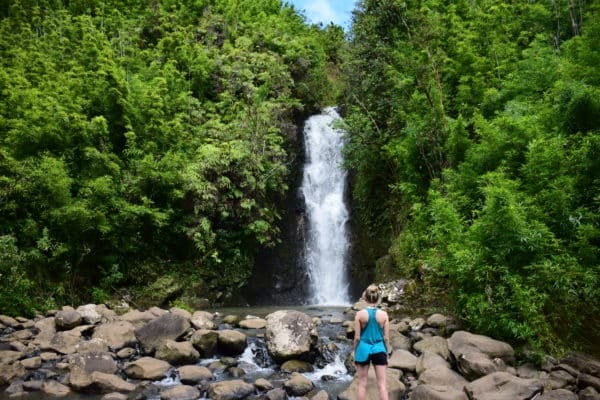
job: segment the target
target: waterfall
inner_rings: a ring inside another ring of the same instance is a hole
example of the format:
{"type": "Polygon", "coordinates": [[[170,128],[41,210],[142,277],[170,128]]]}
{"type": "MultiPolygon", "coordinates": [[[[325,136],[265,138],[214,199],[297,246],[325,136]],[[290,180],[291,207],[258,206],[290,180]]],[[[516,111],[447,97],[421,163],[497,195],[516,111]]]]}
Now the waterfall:
{"type": "Polygon", "coordinates": [[[348,286],[346,272],[347,253],[349,246],[346,229],[349,216],[344,200],[346,181],[346,172],[342,167],[343,157],[344,131],[332,127],[332,123],[340,118],[334,108],[326,108],[322,114],[310,117],[305,123],[304,134],[306,158],[301,189],[305,202],[308,225],[307,238],[304,249],[306,268],[310,282],[310,296],[309,303],[325,305],[344,305],[349,304],[348,286]]]}

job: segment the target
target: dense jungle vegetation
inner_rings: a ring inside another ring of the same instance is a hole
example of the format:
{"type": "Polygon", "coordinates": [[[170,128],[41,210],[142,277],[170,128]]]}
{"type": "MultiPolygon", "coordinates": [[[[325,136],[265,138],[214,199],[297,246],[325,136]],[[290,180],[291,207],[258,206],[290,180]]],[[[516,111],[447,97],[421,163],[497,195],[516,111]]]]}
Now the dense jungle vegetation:
{"type": "Polygon", "coordinates": [[[388,256],[395,271],[430,283],[439,292],[428,295],[443,297],[469,326],[481,332],[554,352],[577,343],[597,346],[600,341],[600,83],[600,2],[579,0],[498,1],[494,0],[421,1],[363,0],[355,12],[344,76],[347,80],[345,96],[346,120],[350,134],[347,159],[355,172],[352,199],[368,238],[390,238],[388,256]]]}
{"type": "Polygon", "coordinates": [[[405,276],[426,284],[422,295],[443,298],[460,319],[473,330],[547,351],[594,345],[600,337],[600,2],[588,0],[364,0],[358,1],[349,33],[336,26],[311,26],[295,8],[279,0],[9,0],[0,6],[0,241],[0,313],[26,314],[70,303],[106,301],[121,288],[151,300],[155,292],[171,291],[181,299],[210,296],[217,302],[226,302],[261,268],[253,263],[258,250],[278,243],[278,223],[298,145],[296,124],[325,105],[339,104],[345,116],[353,217],[361,235],[357,243],[370,250],[376,277],[405,276]]]}

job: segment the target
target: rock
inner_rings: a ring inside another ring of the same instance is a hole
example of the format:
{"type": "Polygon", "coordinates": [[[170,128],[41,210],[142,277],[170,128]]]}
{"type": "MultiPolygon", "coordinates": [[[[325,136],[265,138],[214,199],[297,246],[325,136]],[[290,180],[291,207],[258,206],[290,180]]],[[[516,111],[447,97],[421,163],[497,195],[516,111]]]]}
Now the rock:
{"type": "Polygon", "coordinates": [[[391,356],[388,361],[388,367],[400,369],[410,371],[416,371],[417,357],[408,351],[400,349],[398,350],[394,350],[391,356]]]}
{"type": "Polygon", "coordinates": [[[9,316],[5,315],[0,315],[0,324],[13,328],[17,328],[20,324],[17,320],[9,316]]]}
{"type": "Polygon", "coordinates": [[[443,328],[447,326],[450,320],[448,317],[438,313],[435,313],[428,317],[426,321],[426,325],[435,328],[443,328]]]}
{"type": "Polygon", "coordinates": [[[502,359],[498,358],[492,360],[490,357],[483,353],[477,352],[462,353],[457,359],[457,368],[461,374],[471,381],[494,372],[506,371],[506,365],[502,359]]]}
{"type": "Polygon", "coordinates": [[[188,311],[184,309],[177,307],[173,307],[169,309],[169,312],[175,314],[179,315],[189,320],[191,320],[192,316],[192,314],[188,311]]]}
{"type": "Polygon", "coordinates": [[[245,370],[236,366],[231,366],[226,369],[227,373],[233,378],[240,378],[245,375],[245,370]]]}
{"type": "Polygon", "coordinates": [[[200,357],[199,353],[193,346],[191,342],[177,342],[167,339],[158,346],[155,354],[155,358],[166,361],[173,365],[192,364],[198,361],[200,357]]]}
{"type": "Polygon", "coordinates": [[[562,370],[557,370],[551,371],[547,378],[544,386],[548,389],[552,389],[550,390],[565,388],[566,386],[574,384],[577,379],[567,372],[561,369],[562,370]]]}
{"type": "Polygon", "coordinates": [[[14,362],[15,363],[4,365],[0,365],[0,386],[8,384],[14,380],[21,377],[25,375],[26,371],[22,364],[18,361],[14,362]]]}
{"type": "Polygon", "coordinates": [[[588,355],[577,353],[573,353],[561,361],[561,363],[569,365],[581,372],[587,374],[597,377],[600,377],[600,361],[588,355]]]}
{"type": "Polygon", "coordinates": [[[417,386],[410,394],[409,400],[468,400],[467,396],[462,390],[460,391],[448,387],[438,386],[433,386],[425,384],[417,386]]]}
{"type": "Polygon", "coordinates": [[[449,368],[441,367],[436,367],[424,371],[419,377],[419,382],[428,385],[435,386],[448,387],[457,391],[463,391],[464,387],[469,383],[464,377],[449,368]]]}
{"type": "Polygon", "coordinates": [[[124,394],[116,392],[112,392],[112,393],[105,394],[100,400],[127,400],[128,398],[128,396],[124,394]]]}
{"type": "Polygon", "coordinates": [[[59,357],[56,353],[52,352],[42,352],[41,354],[40,352],[40,357],[44,362],[57,360],[59,357]]]}
{"type": "Polygon", "coordinates": [[[160,400],[195,400],[201,396],[199,390],[194,387],[185,385],[176,385],[178,386],[169,387],[161,391],[160,396],[160,400]]]}
{"type": "Polygon", "coordinates": [[[230,356],[242,354],[246,347],[247,343],[247,339],[246,335],[240,332],[233,330],[225,329],[217,332],[218,336],[217,349],[221,354],[230,356]]]}
{"type": "Polygon", "coordinates": [[[232,326],[237,326],[239,323],[241,319],[240,316],[236,315],[228,315],[224,317],[223,316],[222,322],[227,325],[232,326]]]}
{"type": "Polygon", "coordinates": [[[314,385],[309,379],[298,373],[294,372],[287,381],[283,382],[283,386],[289,396],[302,396],[308,393],[313,389],[314,385]]]}
{"type": "Polygon", "coordinates": [[[324,390],[319,390],[315,395],[310,398],[310,400],[329,400],[329,396],[327,392],[324,390]]]}
{"type": "Polygon", "coordinates": [[[41,392],[51,397],[61,397],[70,396],[72,393],[71,389],[67,386],[53,380],[49,380],[44,382],[43,381],[41,388],[41,392]]]}
{"type": "Polygon", "coordinates": [[[259,378],[254,382],[254,386],[258,389],[262,391],[268,391],[274,388],[273,384],[269,381],[263,378],[259,378]]]}
{"type": "Polygon", "coordinates": [[[201,366],[193,365],[181,366],[178,370],[177,369],[181,382],[185,384],[196,384],[202,381],[212,380],[213,376],[212,372],[208,368],[201,366]]]}
{"type": "Polygon", "coordinates": [[[105,352],[109,351],[109,347],[107,343],[103,339],[99,338],[92,338],[92,339],[79,342],[76,346],[76,352],[80,353],[91,352],[105,352]]]}
{"type": "Polygon", "coordinates": [[[55,316],[56,329],[61,330],[70,330],[82,324],[83,320],[81,314],[74,310],[60,310],[55,316]]]}
{"type": "Polygon", "coordinates": [[[81,334],[71,331],[65,331],[61,332],[57,332],[48,343],[40,343],[40,349],[44,351],[47,350],[51,350],[63,354],[72,354],[77,352],[77,347],[81,339],[81,334]]]}
{"type": "Polygon", "coordinates": [[[541,381],[534,379],[525,379],[517,377],[505,372],[496,372],[478,379],[470,383],[465,386],[465,390],[470,400],[529,400],[535,395],[542,392],[543,388],[541,381]]]}
{"type": "Polygon", "coordinates": [[[238,380],[224,381],[210,384],[208,391],[210,399],[215,400],[231,400],[242,399],[255,392],[254,385],[247,383],[242,380],[236,379],[238,380]]]}
{"type": "Polygon", "coordinates": [[[194,332],[190,340],[193,345],[200,353],[202,358],[211,358],[216,354],[219,336],[217,332],[203,329],[194,332]]]}
{"type": "Polygon", "coordinates": [[[134,333],[135,329],[133,324],[127,321],[115,321],[109,323],[103,324],[96,327],[92,338],[95,339],[100,339],[104,340],[112,351],[118,351],[127,346],[133,346],[138,342],[134,333]]]}
{"type": "Polygon", "coordinates": [[[579,391],[579,400],[600,400],[600,394],[593,387],[589,386],[579,391]]]}
{"type": "Polygon", "coordinates": [[[544,394],[540,397],[535,400],[578,400],[578,396],[572,392],[568,390],[564,389],[558,389],[556,390],[552,390],[544,394]]]}
{"type": "Polygon", "coordinates": [[[265,339],[268,352],[275,361],[280,363],[286,360],[295,358],[299,359],[303,359],[307,357],[312,347],[316,345],[318,339],[316,330],[311,318],[308,315],[298,311],[290,310],[282,310],[269,314],[266,318],[267,323],[265,334],[265,339]]]}
{"type": "Polygon", "coordinates": [[[157,318],[157,316],[150,311],[146,311],[142,312],[138,310],[130,310],[120,316],[120,320],[129,322],[137,328],[139,328],[145,325],[149,322],[157,318]]]}
{"type": "Polygon", "coordinates": [[[432,336],[434,337],[425,338],[417,342],[413,346],[413,348],[420,353],[429,352],[437,354],[444,358],[445,360],[449,360],[450,356],[447,341],[443,338],[439,336],[432,336]]]}
{"type": "Polygon", "coordinates": [[[517,376],[527,379],[538,378],[540,377],[540,371],[536,369],[535,365],[534,365],[530,363],[526,363],[519,366],[518,365],[517,372],[517,376]]]}
{"type": "Polygon", "coordinates": [[[83,323],[88,324],[94,325],[99,323],[102,319],[102,315],[97,311],[95,304],[89,304],[85,305],[79,306],[76,310],[81,316],[83,323]]]}
{"type": "Polygon", "coordinates": [[[19,351],[5,350],[1,350],[0,353],[0,365],[7,365],[12,363],[24,357],[23,353],[19,351]]]}
{"type": "Polygon", "coordinates": [[[425,352],[417,359],[417,363],[415,369],[418,375],[422,374],[425,370],[437,367],[441,367],[450,368],[450,364],[442,357],[440,355],[433,353],[425,352]]]}
{"type": "Polygon", "coordinates": [[[265,319],[257,318],[249,318],[251,319],[246,319],[239,322],[239,324],[240,328],[249,329],[264,329],[266,326],[266,321],[265,319]]]}
{"type": "Polygon", "coordinates": [[[98,372],[100,371],[94,371],[91,375],[92,382],[90,386],[97,392],[103,393],[110,392],[130,392],[136,389],[135,385],[124,380],[116,375],[108,373],[98,372]]]}
{"type": "Polygon", "coordinates": [[[410,339],[406,336],[398,332],[390,330],[390,344],[394,350],[400,349],[409,351],[412,347],[412,343],[410,339]]]}
{"type": "Polygon", "coordinates": [[[42,363],[42,361],[41,357],[37,356],[36,357],[32,357],[27,359],[22,360],[21,363],[26,369],[37,369],[41,367],[42,363]]]}
{"type": "Polygon", "coordinates": [[[108,374],[113,374],[118,370],[117,365],[110,353],[85,353],[83,354],[75,354],[70,357],[69,362],[69,368],[70,370],[69,379],[71,387],[77,390],[84,390],[90,387],[94,382],[92,375],[97,372],[108,374]]]}
{"type": "Polygon", "coordinates": [[[134,331],[136,337],[142,346],[144,353],[152,353],[160,343],[168,339],[175,340],[183,335],[190,327],[190,321],[179,315],[171,313],[167,313],[149,322],[145,325],[139,328],[134,331]]]}
{"type": "Polygon", "coordinates": [[[283,363],[280,367],[281,371],[288,373],[299,372],[310,372],[314,371],[312,364],[308,362],[300,360],[288,360],[283,363]]]}
{"type": "Polygon", "coordinates": [[[120,359],[126,359],[132,357],[134,354],[135,356],[136,351],[134,348],[128,347],[124,347],[116,353],[116,356],[120,359]]]}
{"type": "Polygon", "coordinates": [[[600,391],[600,378],[587,374],[582,373],[578,377],[577,382],[577,386],[580,388],[584,388],[590,386],[594,388],[595,390],[600,391]]]}
{"type": "Polygon", "coordinates": [[[158,380],[164,378],[171,366],[168,362],[150,357],[143,357],[135,361],[127,364],[123,368],[127,376],[133,379],[152,380],[158,380]]]}
{"type": "Polygon", "coordinates": [[[479,352],[488,355],[491,359],[496,358],[500,358],[507,363],[510,363],[514,361],[514,350],[509,344],[490,338],[486,336],[473,334],[465,331],[456,331],[448,340],[448,346],[450,351],[457,360],[462,354],[473,352],[479,352]]]}
{"type": "MultiPolygon", "coordinates": [[[[390,399],[401,399],[406,389],[404,385],[400,380],[402,373],[400,370],[389,368],[386,371],[386,378],[388,397],[390,399]]],[[[375,375],[374,368],[369,368],[368,375],[367,392],[366,399],[375,399],[379,398],[375,375]]],[[[338,400],[357,400],[357,391],[358,379],[356,375],[355,375],[349,387],[344,391],[338,395],[338,400]]]]}
{"type": "Polygon", "coordinates": [[[268,400],[286,400],[287,398],[287,394],[285,390],[281,388],[277,388],[270,390],[266,393],[265,398],[268,400]]]}
{"type": "Polygon", "coordinates": [[[414,331],[418,331],[422,329],[422,328],[425,324],[426,323],[424,319],[420,317],[410,321],[409,324],[410,330],[414,331]]]}
{"type": "Polygon", "coordinates": [[[213,320],[215,315],[206,311],[195,311],[191,318],[191,323],[194,328],[199,329],[203,329],[212,330],[216,329],[216,325],[213,320]]]}
{"type": "Polygon", "coordinates": [[[53,338],[56,333],[55,319],[52,317],[47,317],[35,322],[34,327],[38,332],[32,344],[40,346],[43,344],[47,344],[53,338]]]}

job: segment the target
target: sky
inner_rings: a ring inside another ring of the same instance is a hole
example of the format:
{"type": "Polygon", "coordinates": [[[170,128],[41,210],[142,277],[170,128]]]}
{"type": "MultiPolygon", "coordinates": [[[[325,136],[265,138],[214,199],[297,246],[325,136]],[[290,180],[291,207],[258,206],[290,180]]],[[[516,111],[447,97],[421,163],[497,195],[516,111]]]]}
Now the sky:
{"type": "Polygon", "coordinates": [[[325,26],[332,22],[345,28],[350,27],[351,13],[357,0],[288,0],[286,1],[294,5],[298,10],[302,10],[310,23],[317,23],[322,22],[325,26]]]}

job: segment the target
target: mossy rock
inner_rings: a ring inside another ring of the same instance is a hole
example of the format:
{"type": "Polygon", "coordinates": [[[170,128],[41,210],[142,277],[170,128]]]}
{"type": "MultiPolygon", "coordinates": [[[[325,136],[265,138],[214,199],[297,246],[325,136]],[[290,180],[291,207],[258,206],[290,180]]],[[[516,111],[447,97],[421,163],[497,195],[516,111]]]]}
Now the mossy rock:
{"type": "Polygon", "coordinates": [[[165,275],[160,277],[155,281],[139,291],[137,294],[137,303],[138,303],[144,306],[157,306],[162,307],[167,306],[170,301],[172,301],[178,297],[183,293],[184,289],[180,279],[170,275],[165,275]]]}

